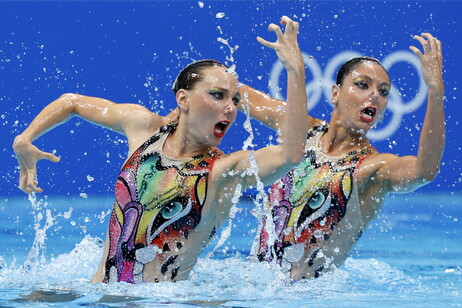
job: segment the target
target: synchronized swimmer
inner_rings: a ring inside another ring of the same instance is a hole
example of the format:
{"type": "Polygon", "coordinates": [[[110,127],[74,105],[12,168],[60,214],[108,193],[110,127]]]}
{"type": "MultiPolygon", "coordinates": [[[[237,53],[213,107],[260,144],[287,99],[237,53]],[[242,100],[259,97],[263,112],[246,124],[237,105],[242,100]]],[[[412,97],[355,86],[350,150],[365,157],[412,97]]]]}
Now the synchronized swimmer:
{"type": "MultiPolygon", "coordinates": [[[[420,59],[422,76],[428,88],[428,104],[419,142],[417,156],[399,156],[387,153],[379,153],[370,143],[366,134],[382,118],[386,108],[391,85],[388,73],[378,60],[368,57],[357,57],[345,62],[338,71],[336,82],[332,87],[332,103],[334,107],[329,123],[319,119],[308,116],[307,137],[304,161],[271,186],[269,198],[270,217],[266,219],[259,236],[258,256],[260,260],[274,261],[286,269],[294,280],[316,277],[328,270],[341,265],[367,225],[377,216],[387,194],[391,192],[410,192],[432,181],[438,173],[445,144],[444,91],[442,73],[442,43],[427,32],[414,38],[423,46],[423,53],[414,46],[409,47],[420,59]]],[[[240,90],[247,92],[251,116],[274,129],[278,129],[287,109],[282,101],[275,100],[249,87],[240,90]]]]}
{"type": "Polygon", "coordinates": [[[187,279],[203,248],[228,216],[236,189],[240,187],[245,188],[255,183],[257,176],[247,171],[251,166],[251,160],[255,160],[258,165],[258,176],[265,184],[269,184],[301,162],[305,142],[306,110],[305,70],[297,39],[299,24],[284,16],[280,21],[285,27],[285,33],[275,24],[269,25],[269,30],[276,32],[277,42],[269,42],[261,38],[257,38],[260,43],[275,50],[288,73],[287,103],[289,107],[284,122],[288,136],[283,136],[283,145],[266,147],[253,152],[241,151],[225,155],[216,148],[237,116],[237,106],[241,99],[238,80],[223,64],[213,60],[204,60],[192,63],[182,70],[176,80],[173,88],[180,113],[177,122],[172,122],[172,116],[162,117],[139,105],[129,104],[116,104],[104,99],[72,94],[63,95],[42,110],[23,133],[15,138],[14,148],[21,169],[20,188],[27,193],[43,191],[35,183],[36,164],[39,159],[59,160],[55,155],[41,151],[32,144],[36,138],[75,115],[125,135],[128,141],[129,153],[117,179],[115,187],[115,200],[100,266],[92,282],[111,282],[122,281],[131,283],[146,282],[175,281],[187,279]]]}
{"type": "Polygon", "coordinates": [[[258,258],[262,261],[270,261],[286,269],[293,280],[317,277],[326,271],[341,265],[365,228],[378,213],[388,193],[412,191],[432,181],[438,173],[445,142],[444,91],[441,42],[427,32],[414,37],[423,46],[423,52],[413,46],[409,47],[420,59],[422,75],[428,88],[428,103],[417,155],[400,157],[390,153],[379,153],[370,143],[366,134],[381,118],[386,108],[391,85],[388,73],[378,60],[368,57],[353,58],[342,65],[332,88],[333,111],[329,123],[306,115],[307,99],[305,87],[305,70],[297,39],[298,23],[285,16],[280,19],[285,31],[273,23],[268,28],[276,33],[277,39],[274,43],[258,38],[262,45],[274,49],[288,73],[287,101],[279,101],[239,82],[226,66],[214,60],[201,60],[188,65],[179,74],[173,87],[178,107],[177,111],[163,117],[137,104],[116,104],[104,99],[74,94],[64,94],[42,110],[23,133],[16,137],[13,146],[21,171],[19,188],[28,193],[43,191],[35,180],[37,160],[46,159],[57,162],[59,158],[36,148],[32,142],[46,132],[76,115],[122,134],[128,139],[129,151],[115,184],[115,198],[100,266],[92,282],[124,281],[129,283],[175,281],[187,279],[203,248],[228,217],[235,191],[256,184],[257,177],[248,171],[254,158],[258,167],[258,176],[265,186],[271,184],[268,208],[270,213],[264,220],[259,234],[258,258]],[[266,147],[253,152],[241,151],[225,155],[217,147],[236,118],[237,108],[245,95],[252,117],[281,133],[281,145],[266,147]]]}

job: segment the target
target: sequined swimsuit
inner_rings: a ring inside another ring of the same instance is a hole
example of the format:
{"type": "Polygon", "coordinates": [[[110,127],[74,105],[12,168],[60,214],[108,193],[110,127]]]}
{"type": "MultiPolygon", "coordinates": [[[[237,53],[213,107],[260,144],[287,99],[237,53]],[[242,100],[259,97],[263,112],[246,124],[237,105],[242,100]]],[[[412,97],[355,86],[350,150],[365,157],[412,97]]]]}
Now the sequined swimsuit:
{"type": "Polygon", "coordinates": [[[123,166],[116,182],[114,207],[111,215],[109,229],[109,250],[105,265],[105,273],[103,282],[122,281],[132,283],[143,281],[143,272],[146,265],[164,252],[164,259],[159,267],[161,275],[175,281],[179,268],[175,261],[178,255],[175,251],[181,251],[191,231],[196,228],[201,219],[201,213],[207,195],[208,181],[208,176],[216,159],[223,154],[216,148],[208,154],[180,160],[171,159],[163,154],[162,147],[169,133],[176,128],[176,124],[171,124],[161,127],[159,131],[136,150],[123,166]]]}
{"type": "Polygon", "coordinates": [[[323,154],[318,145],[320,137],[327,131],[329,125],[325,124],[316,127],[309,131],[306,148],[305,159],[294,169],[284,176],[271,187],[269,197],[269,205],[274,226],[274,234],[276,238],[274,244],[269,242],[271,231],[266,229],[269,224],[264,221],[260,236],[259,246],[257,254],[260,260],[271,261],[275,259],[280,265],[298,262],[305,262],[309,268],[314,267],[312,276],[317,277],[326,267],[326,262],[318,262],[317,267],[315,260],[320,257],[323,249],[325,256],[332,255],[332,259],[327,264],[334,262],[336,251],[326,251],[330,249],[335,250],[339,247],[330,247],[329,239],[335,235],[340,224],[348,224],[344,229],[349,228],[352,234],[361,234],[362,220],[359,208],[359,198],[354,176],[355,170],[360,162],[366,158],[371,152],[371,148],[366,148],[360,151],[355,151],[341,157],[333,157],[323,154]],[[349,221],[342,221],[347,213],[349,221]]]}

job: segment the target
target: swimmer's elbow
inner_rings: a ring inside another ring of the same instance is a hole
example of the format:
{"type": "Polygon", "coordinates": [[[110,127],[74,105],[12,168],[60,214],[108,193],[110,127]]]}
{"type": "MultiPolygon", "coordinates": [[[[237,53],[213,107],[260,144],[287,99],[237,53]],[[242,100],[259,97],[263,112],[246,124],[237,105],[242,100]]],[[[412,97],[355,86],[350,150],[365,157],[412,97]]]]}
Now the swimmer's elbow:
{"type": "Polygon", "coordinates": [[[77,100],[78,98],[82,96],[83,95],[72,93],[65,93],[61,95],[59,99],[65,102],[72,102],[77,100]]]}
{"type": "Polygon", "coordinates": [[[411,192],[416,190],[432,182],[436,177],[438,173],[438,171],[434,172],[428,172],[424,174],[418,175],[416,179],[412,181],[405,185],[404,189],[403,190],[400,186],[394,187],[392,189],[396,192],[411,192]]]}
{"type": "Polygon", "coordinates": [[[418,178],[424,183],[423,185],[427,184],[431,182],[435,179],[438,174],[440,169],[438,165],[433,168],[429,169],[422,170],[418,175],[418,178]]]}
{"type": "Polygon", "coordinates": [[[423,183],[423,185],[425,185],[433,181],[436,177],[439,172],[439,169],[435,171],[428,172],[425,174],[421,176],[421,180],[423,183]]]}
{"type": "Polygon", "coordinates": [[[84,101],[85,96],[83,95],[72,93],[64,93],[59,97],[57,101],[59,102],[60,106],[61,109],[62,107],[63,112],[67,114],[66,117],[65,121],[66,121],[75,116],[81,116],[83,110],[87,109],[89,107],[85,105],[85,99],[84,101]]]}
{"type": "Polygon", "coordinates": [[[57,101],[60,103],[61,107],[67,109],[71,114],[75,114],[76,112],[76,103],[81,95],[72,93],[64,93],[59,97],[57,101]]]}

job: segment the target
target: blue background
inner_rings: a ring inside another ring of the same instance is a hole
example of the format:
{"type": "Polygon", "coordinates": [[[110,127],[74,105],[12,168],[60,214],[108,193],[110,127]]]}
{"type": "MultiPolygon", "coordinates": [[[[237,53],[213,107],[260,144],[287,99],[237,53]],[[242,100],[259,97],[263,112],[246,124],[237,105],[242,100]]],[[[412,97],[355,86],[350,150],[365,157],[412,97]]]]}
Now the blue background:
{"type": "MultiPolygon", "coordinates": [[[[299,39],[302,52],[312,55],[323,68],[340,51],[354,51],[381,59],[396,51],[405,50],[416,42],[410,36],[424,32],[431,32],[443,42],[446,91],[447,144],[440,176],[420,192],[461,193],[461,144],[460,71],[462,64],[460,53],[462,45],[460,13],[462,9],[462,1],[316,1],[311,2],[289,1],[89,1],[12,2],[0,1],[0,160],[2,167],[0,178],[0,196],[7,198],[23,195],[16,187],[19,173],[11,146],[14,136],[22,132],[40,110],[63,93],[71,92],[106,98],[119,103],[139,103],[163,115],[176,105],[170,89],[172,82],[180,69],[193,60],[211,58],[236,65],[240,80],[268,93],[269,73],[277,58],[273,51],[261,47],[255,39],[257,35],[273,41],[275,35],[266,31],[268,23],[276,23],[284,13],[301,23],[299,39]],[[233,52],[217,38],[228,40],[229,45],[238,49],[233,52]]],[[[77,199],[82,196],[111,195],[118,169],[126,157],[127,146],[124,137],[75,118],[34,142],[43,151],[55,151],[63,160],[57,164],[43,161],[38,164],[40,185],[47,195],[62,195],[77,199]]],[[[404,116],[399,131],[387,140],[373,143],[379,150],[401,155],[416,154],[419,134],[425,108],[424,107],[404,116]]],[[[399,88],[404,97],[414,96],[418,85],[414,71],[410,72],[408,67],[397,67],[390,71],[392,80],[399,88]]],[[[226,152],[241,149],[248,134],[241,126],[245,118],[242,113],[220,147],[226,152]]],[[[253,143],[259,148],[273,141],[269,137],[272,132],[252,121],[255,137],[253,143]]],[[[311,114],[328,120],[331,108],[327,102],[317,105],[311,114]]]]}

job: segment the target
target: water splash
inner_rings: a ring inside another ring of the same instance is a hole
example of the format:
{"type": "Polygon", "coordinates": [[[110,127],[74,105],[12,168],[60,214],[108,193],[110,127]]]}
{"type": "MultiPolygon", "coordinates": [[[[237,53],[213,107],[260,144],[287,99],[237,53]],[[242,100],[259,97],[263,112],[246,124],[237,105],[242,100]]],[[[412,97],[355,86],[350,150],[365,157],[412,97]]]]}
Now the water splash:
{"type": "MultiPolygon", "coordinates": [[[[275,242],[277,238],[275,231],[275,227],[269,209],[267,209],[265,205],[268,201],[268,197],[264,189],[264,185],[258,174],[258,165],[251,151],[249,154],[249,160],[251,167],[247,172],[252,172],[256,179],[257,187],[256,186],[257,192],[254,201],[255,208],[251,211],[252,215],[256,217],[258,224],[257,232],[263,228],[263,222],[266,221],[265,225],[265,229],[269,235],[269,239],[268,243],[270,244],[275,242]]],[[[244,114],[246,115],[246,119],[244,123],[244,128],[249,134],[248,138],[244,142],[242,150],[247,150],[254,147],[253,141],[254,137],[251,123],[250,110],[248,98],[248,93],[244,93],[243,98],[244,114]]],[[[255,259],[259,244],[259,237],[255,236],[251,251],[251,257],[255,259]]]]}
{"type": "MultiPolygon", "coordinates": [[[[238,50],[239,46],[240,45],[236,45],[233,47],[230,45],[229,40],[218,36],[217,41],[221,43],[227,47],[229,51],[229,55],[225,57],[227,61],[231,61],[229,67],[227,71],[234,75],[238,80],[239,77],[236,71],[236,65],[234,57],[234,53],[238,50]]],[[[223,35],[223,31],[221,27],[217,26],[218,31],[219,29],[220,35],[223,35]]]]}
{"type": "Polygon", "coordinates": [[[22,268],[26,271],[33,269],[38,269],[46,263],[45,253],[46,249],[45,239],[46,241],[46,231],[54,224],[54,220],[49,209],[46,209],[47,203],[44,203],[42,199],[38,201],[37,200],[35,193],[31,193],[28,198],[32,206],[33,210],[32,214],[34,215],[34,223],[35,237],[31,249],[28,254],[27,258],[22,268]],[[46,219],[42,228],[41,226],[41,221],[43,220],[44,212],[46,219]],[[43,210],[41,209],[43,204],[43,210]]]}
{"type": "Polygon", "coordinates": [[[242,193],[242,187],[239,183],[236,187],[235,191],[231,200],[232,204],[230,211],[228,220],[228,224],[223,230],[216,245],[212,250],[212,251],[207,254],[206,259],[210,259],[216,251],[219,248],[228,240],[232,232],[233,220],[235,217],[236,213],[238,213],[241,209],[237,207],[238,202],[240,197],[242,193]]]}
{"type": "Polygon", "coordinates": [[[368,296],[376,299],[377,294],[393,294],[397,292],[402,296],[409,296],[416,294],[436,293],[436,291],[423,287],[420,283],[385,263],[373,259],[359,260],[348,258],[344,267],[323,275],[317,279],[300,281],[296,283],[289,283],[271,270],[271,264],[245,261],[240,256],[224,259],[199,259],[189,281],[150,283],[134,285],[125,283],[91,284],[90,280],[98,265],[103,249],[102,240],[87,236],[69,253],[60,255],[49,263],[42,266],[42,270],[32,275],[25,275],[16,269],[0,269],[0,289],[24,289],[42,292],[67,292],[80,295],[75,304],[104,302],[104,297],[115,296],[114,300],[123,300],[117,297],[138,297],[138,300],[154,303],[163,303],[168,302],[180,304],[216,303],[220,302],[235,306],[249,305],[264,306],[289,299],[294,307],[306,302],[347,300],[353,302],[368,296]]]}
{"type": "Polygon", "coordinates": [[[35,237],[32,246],[24,263],[22,269],[25,273],[30,271],[35,272],[41,270],[46,263],[46,234],[48,229],[57,224],[56,219],[59,217],[63,217],[66,219],[70,219],[73,209],[69,207],[69,211],[64,213],[59,213],[53,216],[51,210],[47,209],[48,203],[42,199],[38,200],[35,193],[31,193],[28,197],[28,199],[31,204],[33,209],[32,214],[34,217],[34,223],[35,237]],[[45,217],[45,221],[42,224],[45,217]]]}

